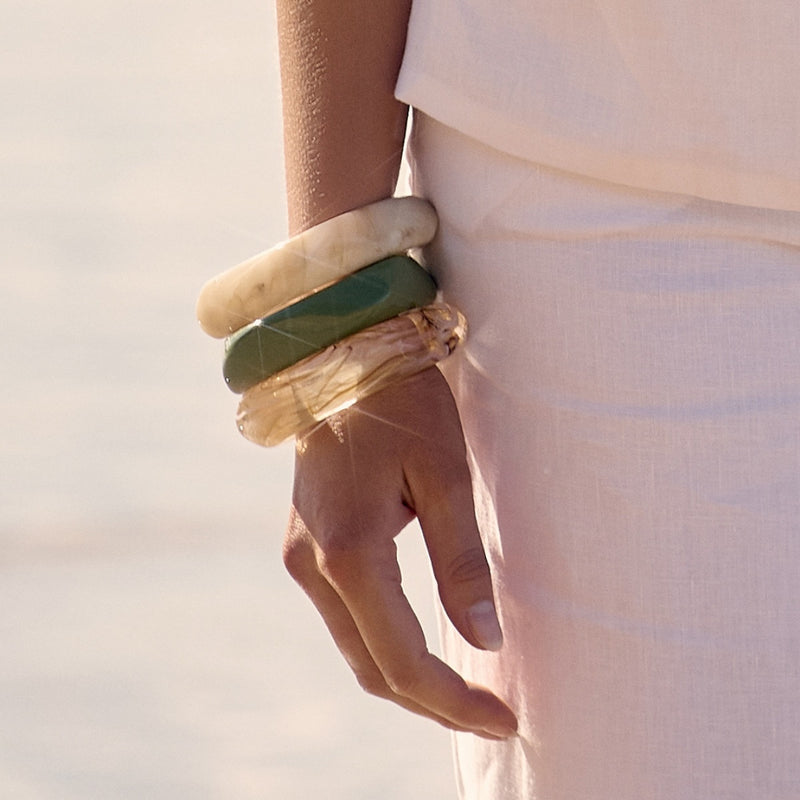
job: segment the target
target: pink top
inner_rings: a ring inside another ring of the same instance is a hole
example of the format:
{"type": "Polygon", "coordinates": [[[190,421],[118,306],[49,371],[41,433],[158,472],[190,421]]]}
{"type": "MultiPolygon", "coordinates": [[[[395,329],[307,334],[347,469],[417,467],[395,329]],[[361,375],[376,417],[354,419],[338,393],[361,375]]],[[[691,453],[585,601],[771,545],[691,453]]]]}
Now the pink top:
{"type": "Polygon", "coordinates": [[[800,1],[790,0],[587,0],[414,0],[405,56],[397,87],[398,97],[445,124],[506,153],[579,174],[642,188],[682,193],[732,203],[800,212],[800,1]]]}

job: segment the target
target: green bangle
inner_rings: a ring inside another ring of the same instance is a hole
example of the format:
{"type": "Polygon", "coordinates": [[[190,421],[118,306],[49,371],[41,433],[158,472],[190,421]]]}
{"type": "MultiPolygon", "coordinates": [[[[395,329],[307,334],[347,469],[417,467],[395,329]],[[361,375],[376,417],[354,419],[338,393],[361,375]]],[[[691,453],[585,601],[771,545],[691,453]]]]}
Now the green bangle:
{"type": "Polygon", "coordinates": [[[432,277],[412,259],[406,256],[393,256],[356,272],[338,282],[262,319],[248,325],[226,340],[223,375],[231,391],[240,393],[309,356],[357,332],[409,310],[427,305],[435,299],[436,287],[432,277]]]}

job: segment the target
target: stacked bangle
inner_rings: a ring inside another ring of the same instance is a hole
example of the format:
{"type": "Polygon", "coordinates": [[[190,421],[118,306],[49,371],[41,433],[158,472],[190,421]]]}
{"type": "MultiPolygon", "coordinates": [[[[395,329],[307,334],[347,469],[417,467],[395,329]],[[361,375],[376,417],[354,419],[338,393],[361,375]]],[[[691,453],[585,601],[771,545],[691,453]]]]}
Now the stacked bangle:
{"type": "Polygon", "coordinates": [[[428,202],[417,196],[386,199],[332,218],[303,232],[288,240],[241,263],[207,282],[201,290],[197,304],[197,316],[204,331],[215,338],[226,337],[242,327],[381,259],[424,245],[432,240],[437,226],[436,212],[428,202]]]}
{"type": "Polygon", "coordinates": [[[376,263],[348,276],[341,281],[241,329],[227,340],[223,374],[230,389],[240,393],[277,372],[350,335],[409,310],[429,304],[436,298],[436,287],[429,273],[408,256],[395,256],[376,263]]]}
{"type": "Polygon", "coordinates": [[[448,304],[435,304],[411,311],[361,331],[269,378],[243,394],[237,413],[238,430],[249,440],[264,446],[273,446],[291,436],[307,429],[369,395],[392,383],[420,372],[448,356],[463,340],[466,334],[466,322],[462,314],[448,304]]]}
{"type": "Polygon", "coordinates": [[[447,356],[463,340],[467,326],[461,313],[445,304],[433,304],[437,289],[431,276],[403,251],[426,244],[436,232],[436,213],[423,199],[392,198],[334,218],[220,275],[203,286],[197,308],[202,327],[213,336],[227,335],[223,371],[228,387],[243,394],[237,418],[239,430],[250,440],[270,447],[393,382],[421,371],[447,356]]]}

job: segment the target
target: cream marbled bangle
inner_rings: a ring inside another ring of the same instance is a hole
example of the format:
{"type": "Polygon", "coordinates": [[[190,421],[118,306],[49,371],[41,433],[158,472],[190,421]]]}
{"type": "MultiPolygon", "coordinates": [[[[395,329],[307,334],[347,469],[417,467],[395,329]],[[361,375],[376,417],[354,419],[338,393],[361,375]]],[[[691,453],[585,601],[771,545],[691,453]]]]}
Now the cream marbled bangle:
{"type": "Polygon", "coordinates": [[[427,244],[435,236],[437,221],[435,209],[419,196],[386,199],[335,217],[241,263],[207,282],[200,292],[197,304],[197,316],[204,331],[213,337],[223,338],[243,327],[343,278],[349,274],[384,258],[427,244]]]}

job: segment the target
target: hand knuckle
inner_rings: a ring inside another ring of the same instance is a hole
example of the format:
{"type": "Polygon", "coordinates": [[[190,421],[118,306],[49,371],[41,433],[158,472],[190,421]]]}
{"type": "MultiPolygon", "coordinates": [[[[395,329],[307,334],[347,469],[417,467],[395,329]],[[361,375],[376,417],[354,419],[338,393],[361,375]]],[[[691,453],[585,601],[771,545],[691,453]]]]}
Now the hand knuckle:
{"type": "Polygon", "coordinates": [[[317,556],[317,562],[321,572],[336,585],[340,581],[345,580],[353,574],[353,570],[357,568],[357,562],[360,552],[360,545],[356,537],[350,536],[344,531],[337,531],[326,537],[325,541],[318,547],[317,556]]]}
{"type": "Polygon", "coordinates": [[[419,673],[410,665],[397,665],[384,672],[383,676],[387,686],[395,694],[404,697],[413,697],[419,684],[419,673]]]}
{"type": "Polygon", "coordinates": [[[369,670],[359,671],[355,673],[356,680],[363,691],[373,696],[383,699],[388,699],[392,693],[382,675],[377,668],[369,670]]]}
{"type": "Polygon", "coordinates": [[[481,547],[477,546],[463,552],[450,563],[448,572],[452,583],[467,583],[490,578],[490,569],[484,552],[481,547]]]}
{"type": "Polygon", "coordinates": [[[299,582],[307,571],[309,563],[311,559],[308,544],[296,537],[287,536],[284,541],[282,551],[282,558],[284,566],[289,574],[295,581],[299,582]]]}

